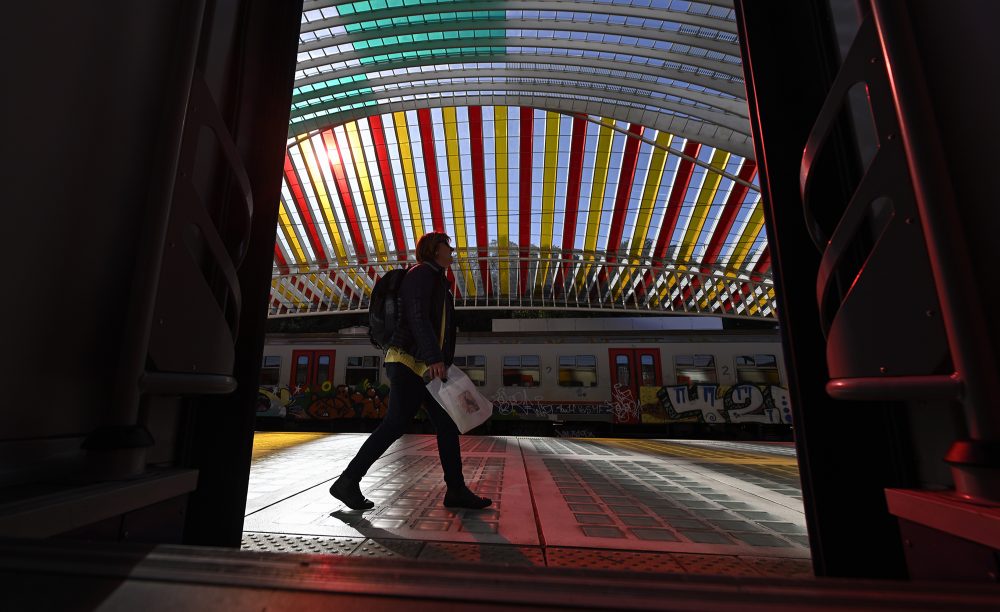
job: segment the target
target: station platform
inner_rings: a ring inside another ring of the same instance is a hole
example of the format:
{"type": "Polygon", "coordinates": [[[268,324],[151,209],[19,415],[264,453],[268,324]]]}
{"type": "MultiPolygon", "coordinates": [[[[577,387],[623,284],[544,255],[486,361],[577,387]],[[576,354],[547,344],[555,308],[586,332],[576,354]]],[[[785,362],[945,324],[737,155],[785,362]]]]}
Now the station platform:
{"type": "Polygon", "coordinates": [[[1000,595],[997,585],[819,578],[812,576],[793,446],[786,444],[648,440],[505,437],[464,437],[461,444],[469,487],[495,500],[492,509],[452,511],[441,506],[444,489],[433,436],[404,436],[375,464],[361,488],[378,505],[365,513],[345,511],[327,489],[363,442],[366,434],[258,433],[255,440],[241,550],[195,546],[45,539],[0,539],[0,609],[9,610],[271,610],[550,610],[802,611],[807,610],[997,610],[1000,595]]]}
{"type": "Polygon", "coordinates": [[[356,452],[368,434],[258,433],[255,438],[242,547],[247,551],[320,554],[359,557],[392,557],[442,563],[530,566],[747,577],[806,578],[812,574],[794,447],[784,443],[462,436],[462,450],[466,479],[471,489],[494,500],[493,506],[482,511],[450,510],[441,505],[445,491],[434,435],[405,435],[373,466],[360,488],[377,506],[363,513],[345,509],[327,490],[356,452]]]}

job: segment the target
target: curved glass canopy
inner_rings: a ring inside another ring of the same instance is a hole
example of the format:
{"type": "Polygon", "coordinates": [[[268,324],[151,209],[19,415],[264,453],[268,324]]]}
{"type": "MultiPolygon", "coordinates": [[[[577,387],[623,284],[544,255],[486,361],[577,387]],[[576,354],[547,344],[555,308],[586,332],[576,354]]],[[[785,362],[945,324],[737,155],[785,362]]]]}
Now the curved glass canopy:
{"type": "Polygon", "coordinates": [[[284,173],[272,295],[271,316],[365,309],[372,283],[387,268],[411,259],[416,238],[428,230],[447,231],[459,249],[453,277],[459,306],[613,309],[700,312],[745,316],[774,316],[773,287],[750,141],[733,10],[721,2],[635,1],[367,1],[361,2],[306,2],[284,173]]]}

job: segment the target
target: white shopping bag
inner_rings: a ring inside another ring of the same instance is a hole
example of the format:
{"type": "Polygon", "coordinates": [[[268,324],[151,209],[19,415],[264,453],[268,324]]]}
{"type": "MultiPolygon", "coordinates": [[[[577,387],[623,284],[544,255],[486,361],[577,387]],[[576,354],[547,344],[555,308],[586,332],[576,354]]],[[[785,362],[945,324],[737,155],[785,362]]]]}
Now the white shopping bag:
{"type": "Polygon", "coordinates": [[[438,378],[432,379],[427,385],[428,390],[454,421],[461,433],[465,433],[486,421],[492,414],[492,404],[489,400],[479,393],[471,379],[458,367],[451,365],[446,374],[446,382],[438,378]]]}

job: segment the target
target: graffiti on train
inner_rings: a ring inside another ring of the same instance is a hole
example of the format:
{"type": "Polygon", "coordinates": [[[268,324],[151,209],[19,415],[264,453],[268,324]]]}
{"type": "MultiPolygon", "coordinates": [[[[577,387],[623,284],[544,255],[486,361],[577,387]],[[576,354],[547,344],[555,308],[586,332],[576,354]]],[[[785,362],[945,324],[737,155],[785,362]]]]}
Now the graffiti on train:
{"type": "Polygon", "coordinates": [[[257,416],[283,418],[291,420],[321,420],[361,418],[366,419],[381,419],[385,415],[388,405],[389,386],[385,385],[374,386],[364,381],[357,385],[334,385],[328,381],[314,388],[306,387],[297,387],[291,390],[286,387],[262,387],[258,389],[257,408],[257,416]]]}
{"type": "MultiPolygon", "coordinates": [[[[639,398],[634,398],[631,388],[615,385],[610,399],[594,402],[570,401],[560,402],[546,401],[542,395],[530,395],[526,388],[513,391],[503,387],[498,388],[492,396],[495,417],[507,419],[556,419],[571,420],[574,415],[608,422],[639,424],[661,424],[673,422],[791,424],[791,408],[786,388],[774,385],[739,384],[734,385],[699,384],[694,386],[680,385],[639,387],[639,398]]],[[[257,416],[284,418],[291,420],[382,419],[388,407],[389,385],[374,386],[364,382],[358,385],[333,385],[327,382],[316,388],[261,387],[258,394],[257,416]]]]}
{"type": "Polygon", "coordinates": [[[641,391],[643,423],[660,423],[682,421],[693,421],[707,423],[743,423],[788,424],[792,423],[791,408],[787,389],[776,385],[741,384],[729,386],[722,386],[715,384],[700,384],[692,386],[680,385],[659,387],[644,387],[641,391]]]}

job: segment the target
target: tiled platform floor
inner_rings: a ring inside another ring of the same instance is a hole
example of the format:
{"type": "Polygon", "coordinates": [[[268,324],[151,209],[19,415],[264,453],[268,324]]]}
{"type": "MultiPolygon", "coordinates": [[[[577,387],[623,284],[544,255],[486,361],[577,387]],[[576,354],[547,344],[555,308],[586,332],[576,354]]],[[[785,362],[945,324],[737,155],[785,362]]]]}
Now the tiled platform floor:
{"type": "Polygon", "coordinates": [[[451,511],[442,506],[444,487],[434,436],[404,436],[378,461],[361,484],[363,491],[377,506],[361,514],[347,510],[328,494],[328,488],[364,440],[367,434],[315,434],[257,433],[244,528],[243,549],[251,550],[413,558],[417,560],[731,575],[804,577],[812,574],[793,446],[784,444],[690,441],[500,437],[462,437],[465,477],[472,489],[495,500],[493,507],[482,511],[451,511]]]}

